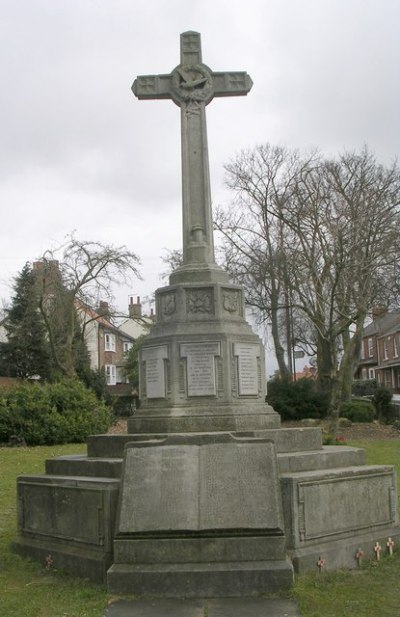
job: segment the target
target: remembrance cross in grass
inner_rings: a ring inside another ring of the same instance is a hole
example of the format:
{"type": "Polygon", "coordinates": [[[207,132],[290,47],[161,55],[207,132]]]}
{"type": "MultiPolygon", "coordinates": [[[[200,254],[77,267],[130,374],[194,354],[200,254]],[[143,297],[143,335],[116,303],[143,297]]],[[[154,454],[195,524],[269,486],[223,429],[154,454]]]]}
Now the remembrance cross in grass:
{"type": "Polygon", "coordinates": [[[215,265],[208,152],[205,107],[214,97],[246,95],[252,87],[252,80],[246,72],[214,72],[202,62],[200,33],[190,31],[181,34],[180,45],[180,64],[169,74],[138,76],[132,87],[133,93],[140,99],[172,99],[181,109],[182,198],[183,220],[183,269],[207,264],[210,266],[215,265]]]}

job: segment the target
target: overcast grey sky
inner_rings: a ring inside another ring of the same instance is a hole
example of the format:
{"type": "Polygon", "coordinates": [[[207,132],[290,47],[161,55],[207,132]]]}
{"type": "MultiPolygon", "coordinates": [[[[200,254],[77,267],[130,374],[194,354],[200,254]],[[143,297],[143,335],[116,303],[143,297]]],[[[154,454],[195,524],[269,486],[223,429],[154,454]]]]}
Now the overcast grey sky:
{"type": "Polygon", "coordinates": [[[162,284],[158,276],[164,267],[160,259],[163,249],[181,247],[180,137],[179,110],[171,101],[138,101],[129,89],[137,74],[169,73],[179,62],[179,33],[192,29],[202,34],[203,61],[215,71],[246,70],[255,83],[248,97],[214,99],[207,110],[213,204],[228,203],[230,197],[223,187],[223,166],[242,149],[266,142],[304,149],[315,146],[328,153],[368,146],[384,164],[398,156],[400,143],[399,0],[0,0],[0,198],[1,210],[0,241],[0,298],[10,298],[10,280],[26,264],[60,243],[74,229],[78,238],[126,246],[141,256],[143,280],[116,291],[118,307],[124,309],[131,294],[146,297],[162,284]]]}

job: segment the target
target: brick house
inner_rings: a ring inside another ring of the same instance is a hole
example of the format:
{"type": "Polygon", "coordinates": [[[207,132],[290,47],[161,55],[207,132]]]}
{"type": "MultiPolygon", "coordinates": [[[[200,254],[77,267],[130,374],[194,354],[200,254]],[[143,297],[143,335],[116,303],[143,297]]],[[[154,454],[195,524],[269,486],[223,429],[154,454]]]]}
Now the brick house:
{"type": "Polygon", "coordinates": [[[392,389],[395,394],[400,393],[400,309],[395,311],[389,312],[383,309],[374,309],[372,321],[364,330],[362,340],[360,361],[355,376],[356,379],[376,379],[378,383],[392,389]]]}
{"type": "Polygon", "coordinates": [[[107,302],[101,302],[98,310],[94,310],[78,302],[77,309],[81,324],[84,329],[84,336],[89,354],[91,367],[94,370],[104,370],[107,383],[112,394],[118,394],[129,390],[129,387],[121,387],[122,384],[128,384],[125,368],[126,353],[131,349],[134,343],[135,339],[127,333],[123,332],[115,325],[111,321],[107,302]]]}

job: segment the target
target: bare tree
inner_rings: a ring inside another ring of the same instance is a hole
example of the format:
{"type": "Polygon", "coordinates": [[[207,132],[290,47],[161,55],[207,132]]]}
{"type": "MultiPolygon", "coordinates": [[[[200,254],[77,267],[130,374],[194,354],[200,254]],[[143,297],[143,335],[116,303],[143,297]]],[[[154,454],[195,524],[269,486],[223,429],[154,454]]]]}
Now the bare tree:
{"type": "Polygon", "coordinates": [[[252,152],[242,152],[233,163],[227,164],[228,185],[236,194],[229,212],[218,212],[216,226],[223,235],[227,268],[245,285],[249,302],[258,307],[271,322],[277,358],[281,374],[285,373],[282,361],[282,347],[278,316],[287,305],[309,323],[310,344],[316,346],[318,375],[321,385],[330,396],[332,409],[337,407],[340,398],[348,396],[353,365],[366,315],[378,298],[387,297],[397,271],[399,248],[398,235],[400,183],[397,165],[385,169],[365,147],[360,153],[345,153],[332,160],[327,160],[315,152],[306,157],[267,145],[258,147],[252,152]]]}
{"type": "Polygon", "coordinates": [[[286,362],[283,340],[289,338],[282,330],[280,315],[289,305],[286,258],[284,247],[286,232],[286,224],[282,217],[275,216],[277,209],[282,208],[291,195],[294,176],[298,173],[299,159],[298,153],[292,153],[284,148],[271,146],[267,144],[241,153],[236,159],[225,166],[226,174],[226,184],[235,194],[234,200],[228,211],[217,210],[215,218],[215,228],[221,233],[225,265],[233,278],[245,287],[247,304],[256,309],[263,320],[270,324],[280,375],[285,376],[289,374],[290,368],[286,362]]]}

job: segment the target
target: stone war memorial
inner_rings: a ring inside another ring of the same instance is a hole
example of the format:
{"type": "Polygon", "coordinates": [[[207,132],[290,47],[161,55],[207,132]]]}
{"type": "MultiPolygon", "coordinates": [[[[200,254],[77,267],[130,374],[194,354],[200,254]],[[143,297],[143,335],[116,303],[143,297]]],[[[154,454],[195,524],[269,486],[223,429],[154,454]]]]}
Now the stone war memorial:
{"type": "Polygon", "coordinates": [[[47,460],[45,475],[18,477],[18,552],[44,562],[49,555],[56,567],[105,584],[110,593],[167,598],[210,598],[257,595],[287,589],[293,584],[293,572],[358,566],[357,552],[373,558],[376,542],[385,547],[389,538],[399,540],[395,470],[390,466],[366,466],[362,449],[343,446],[323,446],[320,428],[281,428],[279,415],[265,403],[266,387],[263,344],[246,322],[243,288],[230,283],[227,273],[215,264],[205,108],[214,97],[248,95],[253,83],[246,72],[215,72],[202,62],[200,34],[186,31],[180,38],[180,64],[169,74],[138,76],[131,88],[138,99],[170,99],[181,109],[183,264],[170,275],[169,285],[156,290],[157,320],[139,354],[141,407],[128,421],[128,434],[90,436],[86,456],[66,456],[47,460]]]}

